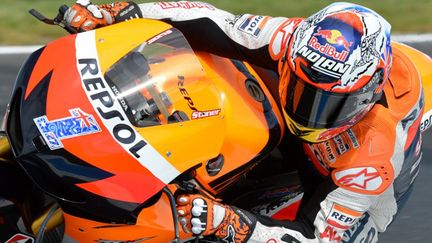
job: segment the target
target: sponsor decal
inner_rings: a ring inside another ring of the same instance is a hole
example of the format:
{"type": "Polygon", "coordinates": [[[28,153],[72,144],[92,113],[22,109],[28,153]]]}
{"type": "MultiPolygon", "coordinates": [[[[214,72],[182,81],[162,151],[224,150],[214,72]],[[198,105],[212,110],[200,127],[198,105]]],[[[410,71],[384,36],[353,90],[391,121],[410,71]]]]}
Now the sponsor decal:
{"type": "MultiPolygon", "coordinates": [[[[252,212],[255,213],[267,216],[272,216],[283,210],[288,208],[292,205],[298,202],[300,202],[303,196],[303,193],[299,191],[287,191],[285,195],[281,195],[278,199],[277,197],[269,198],[264,202],[267,202],[257,206],[255,206],[252,210],[252,212]]],[[[295,214],[296,212],[297,211],[293,212],[295,214]]]]}
{"type": "Polygon", "coordinates": [[[422,118],[420,126],[420,131],[423,132],[427,129],[432,125],[432,110],[431,110],[427,112],[422,116],[422,118]]]}
{"type": "MultiPolygon", "coordinates": [[[[339,30],[325,30],[320,27],[318,27],[317,33],[314,34],[314,36],[319,36],[327,40],[328,43],[335,45],[342,45],[345,49],[346,51],[350,51],[350,47],[352,46],[352,42],[348,42],[347,40],[342,34],[339,30]]],[[[347,59],[345,57],[345,59],[343,61],[347,59]]]]}
{"type": "Polygon", "coordinates": [[[324,149],[326,156],[327,160],[332,163],[334,163],[336,159],[336,157],[333,151],[333,149],[329,141],[324,141],[323,144],[324,149]]]}
{"type": "Polygon", "coordinates": [[[130,3],[130,5],[119,12],[115,19],[116,22],[120,22],[138,18],[141,18],[142,16],[142,15],[141,11],[138,5],[134,3],[130,3]]]}
{"type": "Polygon", "coordinates": [[[335,229],[331,226],[327,226],[323,232],[321,233],[320,233],[319,237],[322,239],[328,239],[329,242],[341,242],[342,238],[335,229]]]}
{"type": "Polygon", "coordinates": [[[201,111],[196,111],[192,112],[191,120],[192,119],[198,119],[210,117],[214,116],[218,116],[221,110],[222,109],[215,109],[217,110],[201,111]]]}
{"type": "Polygon", "coordinates": [[[343,62],[347,59],[349,52],[344,50],[345,51],[339,52],[336,49],[336,48],[331,45],[327,43],[325,45],[321,45],[316,37],[312,37],[308,43],[309,46],[323,54],[327,56],[331,57],[336,60],[343,62]]]}
{"type": "Polygon", "coordinates": [[[117,105],[120,105],[113,93],[110,89],[105,80],[102,79],[102,75],[99,69],[98,59],[78,59],[78,65],[82,79],[83,85],[90,100],[95,109],[98,113],[103,122],[118,143],[129,152],[138,160],[141,156],[141,151],[147,144],[135,130],[128,120],[126,115],[121,112],[117,105]]]}
{"type": "Polygon", "coordinates": [[[23,234],[18,233],[13,236],[8,240],[4,243],[33,243],[34,241],[35,240],[31,237],[23,234]]]}
{"type": "Polygon", "coordinates": [[[166,31],[165,31],[148,40],[147,43],[150,44],[151,44],[157,41],[163,37],[164,37],[174,32],[172,30],[168,30],[166,31]]]}
{"type": "Polygon", "coordinates": [[[334,137],[333,140],[336,146],[336,151],[338,155],[341,155],[348,151],[350,148],[348,144],[346,142],[341,135],[338,135],[334,137]]]}
{"type": "Polygon", "coordinates": [[[371,191],[377,190],[381,186],[383,181],[379,173],[375,168],[371,167],[358,167],[360,168],[355,168],[339,171],[334,174],[337,184],[345,187],[364,190],[371,191]]]}
{"type": "Polygon", "coordinates": [[[268,16],[257,16],[251,15],[242,22],[238,28],[239,30],[255,37],[258,37],[262,29],[267,22],[269,18],[268,16]]]}
{"type": "Polygon", "coordinates": [[[362,213],[342,206],[335,203],[334,203],[326,219],[328,224],[336,228],[343,229],[341,230],[346,230],[348,229],[355,224],[362,215],[362,213]]]}
{"type": "Polygon", "coordinates": [[[307,59],[308,61],[312,63],[312,68],[323,73],[324,73],[329,76],[340,79],[345,72],[349,69],[351,65],[336,61],[331,58],[323,56],[320,52],[312,50],[306,46],[302,46],[298,52],[298,55],[300,55],[307,59]]]}
{"type": "Polygon", "coordinates": [[[38,117],[33,119],[39,131],[47,144],[51,150],[59,149],[64,147],[61,140],[75,137],[87,135],[100,132],[101,130],[94,117],[86,113],[79,108],[69,110],[71,117],[62,118],[55,120],[51,121],[45,116],[38,117]]]}
{"type": "Polygon", "coordinates": [[[181,1],[179,2],[159,2],[155,4],[157,4],[163,9],[171,9],[176,8],[189,9],[198,8],[203,9],[201,8],[206,8],[210,10],[214,10],[217,9],[213,6],[207,3],[199,2],[195,2],[181,1]]]}
{"type": "Polygon", "coordinates": [[[220,114],[221,109],[217,109],[205,111],[200,111],[196,108],[194,103],[188,92],[184,86],[185,78],[182,76],[178,76],[178,81],[177,85],[180,93],[182,94],[190,109],[193,111],[191,115],[191,119],[199,119],[208,117],[217,116],[220,114]]]}
{"type": "Polygon", "coordinates": [[[320,27],[318,27],[316,33],[314,33],[309,41],[308,45],[317,50],[323,54],[333,58],[338,61],[345,62],[351,50],[351,46],[353,45],[353,42],[349,42],[343,35],[340,30],[334,29],[323,29],[320,27]]]}
{"type": "Polygon", "coordinates": [[[358,148],[359,147],[359,143],[358,140],[355,135],[353,131],[351,130],[353,129],[348,129],[346,132],[346,133],[348,136],[354,148],[358,148]]]}
{"type": "Polygon", "coordinates": [[[77,50],[76,54],[78,71],[81,77],[82,86],[90,102],[103,124],[111,135],[115,142],[121,146],[128,154],[137,160],[140,164],[151,172],[156,177],[161,181],[166,184],[179,175],[179,171],[146,141],[137,131],[128,119],[126,114],[122,108],[121,102],[116,97],[113,91],[105,80],[100,67],[96,50],[95,35],[95,31],[90,31],[78,35],[76,39],[76,46],[80,46],[77,50]]]}

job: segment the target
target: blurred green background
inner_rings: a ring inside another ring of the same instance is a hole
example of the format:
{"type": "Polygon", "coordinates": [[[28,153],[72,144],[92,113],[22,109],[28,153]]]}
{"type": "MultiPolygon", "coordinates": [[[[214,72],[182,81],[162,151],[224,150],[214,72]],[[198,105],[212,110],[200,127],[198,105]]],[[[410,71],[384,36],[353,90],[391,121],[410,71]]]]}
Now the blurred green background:
{"type": "MultiPolygon", "coordinates": [[[[67,33],[58,27],[44,25],[27,13],[29,9],[34,8],[40,11],[48,17],[52,17],[56,15],[58,7],[62,4],[72,5],[75,1],[57,0],[1,0],[0,15],[0,45],[44,44],[67,33]]],[[[411,33],[432,32],[432,0],[353,0],[352,2],[366,6],[373,9],[385,17],[393,25],[393,33],[411,33]]],[[[324,0],[206,0],[217,7],[237,14],[244,13],[252,13],[275,16],[308,16],[334,1],[324,0]]],[[[102,1],[93,1],[96,4],[113,2],[104,0],[102,1]]],[[[136,0],[137,3],[144,2],[151,2],[153,1],[136,0]]]]}

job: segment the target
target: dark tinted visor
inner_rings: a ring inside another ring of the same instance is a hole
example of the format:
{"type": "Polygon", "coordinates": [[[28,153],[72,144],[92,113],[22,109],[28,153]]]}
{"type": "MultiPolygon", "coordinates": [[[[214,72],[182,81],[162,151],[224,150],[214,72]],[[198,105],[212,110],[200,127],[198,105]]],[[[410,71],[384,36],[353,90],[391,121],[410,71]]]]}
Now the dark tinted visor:
{"type": "Polygon", "coordinates": [[[361,112],[369,106],[373,97],[373,92],[366,92],[358,91],[351,93],[340,93],[325,91],[314,86],[297,77],[295,74],[291,73],[287,91],[287,95],[286,104],[284,108],[286,112],[294,121],[303,126],[314,129],[331,128],[339,127],[347,124],[353,117],[361,112]]]}

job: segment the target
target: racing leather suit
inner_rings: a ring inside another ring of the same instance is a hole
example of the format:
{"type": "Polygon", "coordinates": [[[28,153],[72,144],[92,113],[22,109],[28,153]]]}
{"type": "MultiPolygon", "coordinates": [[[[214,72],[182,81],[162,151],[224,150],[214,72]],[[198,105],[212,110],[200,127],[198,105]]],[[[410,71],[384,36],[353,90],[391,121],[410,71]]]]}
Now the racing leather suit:
{"type": "MultiPolygon", "coordinates": [[[[393,68],[389,80],[385,87],[383,97],[364,118],[350,129],[332,139],[320,143],[312,144],[304,143],[303,147],[308,158],[324,179],[307,202],[300,208],[300,212],[295,222],[282,222],[259,218],[248,241],[253,242],[377,242],[378,232],[384,232],[393,219],[400,207],[400,203],[406,198],[418,173],[421,156],[421,135],[419,127],[423,111],[423,93],[420,79],[415,66],[405,54],[394,47],[393,56],[393,68]]],[[[288,66],[284,57],[287,51],[287,45],[293,32],[304,19],[296,18],[272,17],[248,14],[234,15],[206,3],[181,1],[179,2],[163,2],[139,4],[143,18],[162,19],[182,31],[194,49],[206,51],[225,57],[242,60],[274,71],[281,77],[288,66]]]]}

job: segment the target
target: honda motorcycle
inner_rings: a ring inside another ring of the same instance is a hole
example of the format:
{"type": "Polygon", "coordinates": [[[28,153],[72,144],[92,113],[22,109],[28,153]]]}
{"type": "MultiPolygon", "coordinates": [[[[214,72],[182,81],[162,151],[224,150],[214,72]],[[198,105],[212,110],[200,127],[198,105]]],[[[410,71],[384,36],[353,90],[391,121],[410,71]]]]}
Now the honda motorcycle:
{"type": "MultiPolygon", "coordinates": [[[[262,80],[272,78],[268,71],[237,60],[232,60],[192,49],[180,31],[161,21],[144,19],[136,19],[91,31],[69,35],[52,42],[31,54],[21,68],[11,95],[0,139],[0,234],[0,242],[154,242],[217,241],[211,238],[196,239],[191,235],[179,230],[174,195],[177,191],[204,194],[212,198],[278,219],[293,220],[303,195],[300,181],[294,171],[276,165],[289,163],[279,147],[284,135],[284,122],[277,103],[273,97],[277,97],[277,81],[274,87],[265,86],[262,80]]],[[[395,47],[402,49],[419,63],[427,97],[432,97],[432,71],[426,67],[432,63],[429,58],[414,49],[395,43],[395,47]]],[[[66,7],[62,6],[56,19],[49,19],[32,9],[32,14],[45,23],[59,25],[71,32],[61,21],[66,7]]],[[[422,124],[423,131],[431,125],[432,101],[426,98],[426,112],[422,124]]]]}

